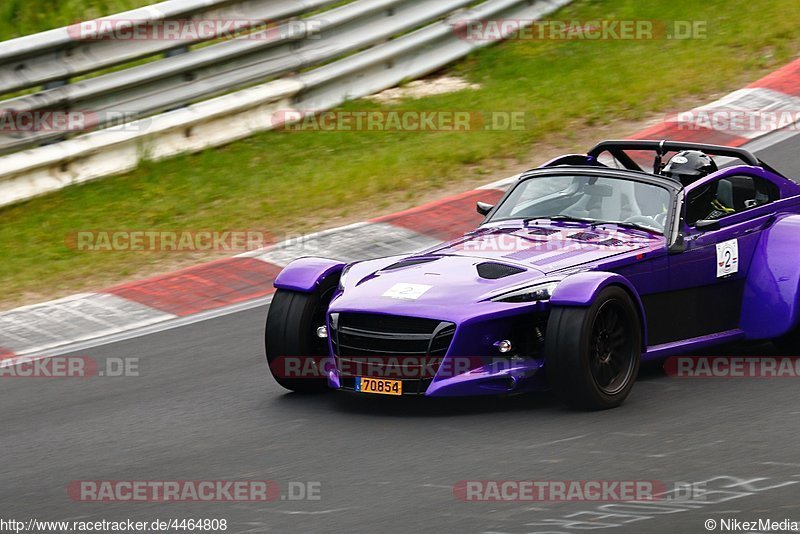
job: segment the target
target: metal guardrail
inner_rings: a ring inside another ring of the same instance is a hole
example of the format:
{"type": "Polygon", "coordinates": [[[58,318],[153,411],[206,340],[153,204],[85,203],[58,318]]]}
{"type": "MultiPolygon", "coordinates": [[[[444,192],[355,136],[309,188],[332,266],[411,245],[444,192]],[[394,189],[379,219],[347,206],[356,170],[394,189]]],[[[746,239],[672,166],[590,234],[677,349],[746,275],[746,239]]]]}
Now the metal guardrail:
{"type": "MultiPolygon", "coordinates": [[[[359,0],[343,6],[314,16],[315,30],[309,36],[303,27],[287,23],[273,30],[264,30],[183,54],[38,93],[0,102],[0,110],[14,114],[43,112],[47,110],[90,110],[94,127],[103,127],[123,119],[130,121],[223,93],[323,62],[366,47],[445,15],[473,0],[359,0]]],[[[63,132],[41,130],[26,132],[0,132],[0,154],[8,153],[63,137],[63,132]]]]}
{"type": "MultiPolygon", "coordinates": [[[[531,22],[551,13],[568,4],[572,0],[488,0],[467,11],[456,13],[441,22],[432,24],[401,38],[390,41],[359,54],[300,75],[295,78],[306,87],[295,99],[295,104],[305,110],[328,109],[345,101],[369,95],[394,86],[404,80],[417,78],[430,73],[468,54],[473,50],[496,42],[496,40],[485,41],[467,40],[458,31],[467,21],[484,20],[517,20],[531,22]]],[[[509,27],[503,28],[501,24],[502,38],[508,38],[509,27]]]]}
{"type": "Polygon", "coordinates": [[[76,39],[77,24],[11,40],[0,43],[0,95],[50,82],[64,80],[199,42],[186,40],[125,40],[103,39],[114,27],[120,29],[126,25],[154,23],[172,20],[177,21],[197,21],[203,19],[251,21],[255,24],[259,21],[276,21],[299,15],[334,3],[337,0],[171,0],[102,18],[110,24],[99,26],[105,30],[98,33],[98,39],[89,41],[76,39]]]}
{"type": "MultiPolygon", "coordinates": [[[[571,0],[488,0],[468,10],[453,11],[469,2],[461,0],[361,0],[314,16],[326,21],[328,32],[315,41],[299,34],[263,47],[235,40],[202,48],[196,52],[215,49],[209,60],[213,65],[218,51],[232,54],[224,57],[234,64],[244,57],[245,65],[239,68],[199,70],[205,83],[171,86],[183,63],[192,53],[142,66],[147,80],[157,64],[160,83],[135,85],[127,103],[140,102],[143,109],[156,109],[223,91],[228,81],[235,86],[295,71],[304,66],[324,64],[313,70],[221,96],[130,123],[92,132],[53,144],[0,157],[0,206],[67,186],[135,168],[142,159],[154,160],[221,145],[279,125],[290,110],[326,110],[346,100],[371,94],[438,69],[477,48],[495,42],[464,40],[457,31],[466,21],[484,19],[515,19],[532,21],[568,4],[571,0]],[[324,62],[370,45],[372,47],[330,63],[324,62]],[[408,30],[430,23],[415,31],[408,30]]],[[[118,86],[112,83],[107,92],[91,86],[83,103],[106,95],[118,108],[124,91],[114,94],[118,86]]],[[[75,100],[80,90],[61,88],[75,100]]]]}

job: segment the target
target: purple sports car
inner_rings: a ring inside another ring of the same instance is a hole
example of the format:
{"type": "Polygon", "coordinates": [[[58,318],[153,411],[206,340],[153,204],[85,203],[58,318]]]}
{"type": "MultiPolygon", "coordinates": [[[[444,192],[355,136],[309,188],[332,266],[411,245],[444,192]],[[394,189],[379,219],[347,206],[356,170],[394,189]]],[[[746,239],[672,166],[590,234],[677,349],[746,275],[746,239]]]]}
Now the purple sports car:
{"type": "Polygon", "coordinates": [[[550,388],[570,406],[593,410],[621,405],[633,387],[640,363],[736,340],[770,339],[792,351],[800,347],[800,186],[743,149],[681,142],[624,140],[602,142],[584,155],[565,155],[523,174],[495,206],[478,202],[478,212],[487,217],[477,229],[458,239],[416,254],[346,264],[321,258],[300,258],[279,274],[266,325],[266,354],[272,374],[283,387],[300,392],[340,389],[363,394],[449,396],[521,393],[550,388]]]}

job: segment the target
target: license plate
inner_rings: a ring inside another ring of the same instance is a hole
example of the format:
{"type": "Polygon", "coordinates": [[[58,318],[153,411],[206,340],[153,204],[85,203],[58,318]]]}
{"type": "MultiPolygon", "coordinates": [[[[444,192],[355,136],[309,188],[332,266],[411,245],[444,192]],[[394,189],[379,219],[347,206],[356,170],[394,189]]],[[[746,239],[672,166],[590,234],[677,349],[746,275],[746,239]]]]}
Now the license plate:
{"type": "Polygon", "coordinates": [[[402,381],[398,380],[382,379],[363,377],[356,377],[355,382],[355,391],[364,393],[368,393],[388,395],[402,395],[402,381]]]}

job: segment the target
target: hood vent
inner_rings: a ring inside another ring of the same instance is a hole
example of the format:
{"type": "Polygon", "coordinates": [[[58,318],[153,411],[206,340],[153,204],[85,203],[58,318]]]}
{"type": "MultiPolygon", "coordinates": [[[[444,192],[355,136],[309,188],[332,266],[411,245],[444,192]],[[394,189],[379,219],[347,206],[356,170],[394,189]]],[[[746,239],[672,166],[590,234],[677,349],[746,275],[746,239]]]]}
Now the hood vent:
{"type": "Polygon", "coordinates": [[[597,234],[589,232],[580,232],[567,236],[571,239],[582,241],[592,241],[598,239],[600,236],[597,234]]]}
{"type": "Polygon", "coordinates": [[[596,242],[597,245],[610,246],[614,247],[619,246],[621,246],[625,244],[625,242],[619,239],[615,238],[609,238],[607,239],[602,241],[596,242]]]}
{"type": "Polygon", "coordinates": [[[400,261],[390,265],[380,271],[389,271],[402,268],[428,263],[434,261],[439,258],[413,258],[400,261]]]}
{"type": "Polygon", "coordinates": [[[525,269],[500,263],[486,262],[477,265],[478,274],[481,278],[493,280],[502,278],[523,272],[525,271],[525,269]]]}
{"type": "Polygon", "coordinates": [[[543,236],[549,236],[556,233],[559,233],[559,230],[554,229],[542,228],[533,228],[528,231],[528,234],[532,235],[543,236]]]}

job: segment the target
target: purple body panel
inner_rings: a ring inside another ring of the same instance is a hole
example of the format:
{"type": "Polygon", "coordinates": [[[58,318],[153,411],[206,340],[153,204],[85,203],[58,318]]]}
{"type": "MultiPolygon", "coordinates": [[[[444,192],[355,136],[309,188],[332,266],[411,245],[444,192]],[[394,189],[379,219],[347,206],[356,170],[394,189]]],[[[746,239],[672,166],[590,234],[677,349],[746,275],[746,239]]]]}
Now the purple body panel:
{"type": "Polygon", "coordinates": [[[337,274],[342,271],[345,265],[343,262],[322,258],[305,257],[297,259],[291,263],[291,268],[288,267],[282,270],[274,282],[274,287],[278,289],[292,290],[302,292],[311,292],[315,290],[320,282],[332,274],[337,274]]]}
{"type": "Polygon", "coordinates": [[[798,310],[798,291],[800,291],[800,262],[797,254],[800,250],[800,216],[782,216],[769,230],[764,231],[751,263],[745,288],[741,327],[750,338],[771,338],[780,336],[786,333],[800,321],[800,310],[798,310]]]}
{"type": "Polygon", "coordinates": [[[594,300],[598,293],[610,285],[620,285],[631,293],[640,310],[643,311],[641,301],[632,284],[626,279],[618,274],[600,271],[588,271],[572,275],[559,284],[555,290],[550,300],[551,305],[572,306],[589,306],[594,300]]]}
{"type": "Polygon", "coordinates": [[[612,285],[620,286],[627,290],[637,308],[641,322],[643,349],[646,349],[647,329],[646,314],[639,293],[630,281],[619,274],[600,271],[588,271],[572,275],[563,280],[556,288],[550,300],[550,306],[589,306],[602,290],[612,285]]]}
{"type": "MultiPolygon", "coordinates": [[[[455,376],[436,376],[424,392],[429,396],[447,396],[516,393],[547,388],[544,357],[498,363],[496,343],[514,335],[514,319],[546,317],[553,306],[590,306],[600,292],[611,284],[625,288],[638,308],[643,332],[642,359],[653,359],[742,339],[769,339],[785,334],[800,324],[800,186],[763,168],[741,165],[721,170],[685,188],[686,195],[721,178],[748,174],[774,183],[782,200],[759,206],[720,219],[718,227],[704,231],[689,227],[681,220],[675,226],[680,232],[684,248],[675,250],[675,233],[668,227],[667,236],[618,225],[560,221],[530,222],[515,220],[487,223],[463,237],[410,256],[378,259],[351,264],[342,290],[336,292],[328,308],[331,314],[363,313],[437,320],[455,324],[455,333],[444,358],[472,357],[483,363],[455,376]],[[664,325],[652,324],[646,310],[657,312],[661,297],[692,292],[699,288],[722,292],[741,287],[741,310],[737,324],[711,332],[652,342],[647,330],[664,330],[664,325]],[[556,283],[548,301],[500,302],[491,299],[528,286],[543,286],[556,283]],[[736,240],[739,254],[738,272],[720,276],[718,244],[736,240]],[[511,274],[495,278],[480,276],[477,266],[484,263],[503,264],[511,274]],[[400,267],[398,261],[419,260],[400,267]]],[[[342,270],[342,262],[305,257],[290,264],[274,282],[278,289],[313,292],[319,281],[342,270]]],[[[329,376],[330,387],[339,388],[341,380],[334,369],[329,376]]],[[[560,159],[572,163],[581,156],[569,155],[550,163],[558,165],[560,159]]],[[[599,165],[590,157],[586,165],[599,165]]],[[[676,214],[683,200],[676,200],[676,214]]]]}
{"type": "Polygon", "coordinates": [[[495,395],[505,393],[521,393],[546,389],[547,383],[540,372],[543,366],[543,360],[531,360],[519,365],[511,367],[504,365],[490,364],[454,377],[450,377],[434,381],[426,393],[429,396],[446,397],[480,395],[495,395]]]}

